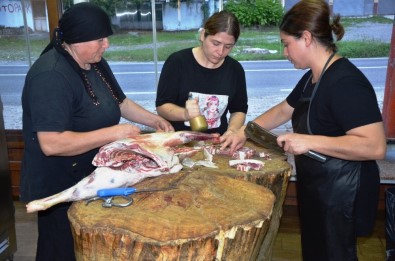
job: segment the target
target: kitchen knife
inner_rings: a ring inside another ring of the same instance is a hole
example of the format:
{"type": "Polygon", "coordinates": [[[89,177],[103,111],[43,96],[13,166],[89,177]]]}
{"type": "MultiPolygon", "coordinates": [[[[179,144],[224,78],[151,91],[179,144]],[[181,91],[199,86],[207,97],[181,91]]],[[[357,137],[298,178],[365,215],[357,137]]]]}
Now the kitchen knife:
{"type": "MultiPolygon", "coordinates": [[[[281,153],[284,153],[283,149],[277,144],[277,135],[262,127],[256,123],[251,121],[246,124],[245,133],[247,137],[248,138],[261,145],[269,149],[271,149],[281,153]]],[[[322,163],[326,161],[326,157],[323,155],[314,151],[309,150],[308,152],[303,155],[305,155],[322,163]]]]}

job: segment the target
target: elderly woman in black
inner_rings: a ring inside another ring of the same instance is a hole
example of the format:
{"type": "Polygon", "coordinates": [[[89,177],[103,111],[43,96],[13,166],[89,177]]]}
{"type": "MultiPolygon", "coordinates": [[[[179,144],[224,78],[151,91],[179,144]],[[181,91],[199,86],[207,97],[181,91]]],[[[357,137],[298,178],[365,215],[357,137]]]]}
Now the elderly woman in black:
{"type": "MultiPolygon", "coordinates": [[[[28,72],[22,96],[23,116],[23,132],[25,144],[25,152],[23,160],[21,182],[21,200],[29,201],[55,194],[75,184],[94,170],[91,161],[101,146],[116,140],[139,134],[140,127],[130,124],[119,124],[120,117],[148,126],[159,131],[173,131],[171,124],[163,118],[144,109],[126,97],[116,80],[108,64],[102,57],[109,44],[108,36],[112,34],[110,19],[101,8],[89,3],[81,3],[73,6],[64,13],[54,34],[54,38],[28,72]]],[[[39,234],[36,260],[74,260],[73,240],[67,216],[68,204],[60,204],[38,214],[38,230],[39,234]]]]}

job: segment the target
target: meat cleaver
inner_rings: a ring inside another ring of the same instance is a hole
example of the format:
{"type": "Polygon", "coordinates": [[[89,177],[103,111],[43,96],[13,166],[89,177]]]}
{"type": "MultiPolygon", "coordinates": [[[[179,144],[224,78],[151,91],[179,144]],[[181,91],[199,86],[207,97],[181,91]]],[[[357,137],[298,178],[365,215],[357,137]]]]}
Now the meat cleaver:
{"type": "MultiPolygon", "coordinates": [[[[271,149],[284,154],[284,150],[277,144],[277,135],[262,127],[256,123],[251,121],[249,121],[245,129],[245,133],[247,137],[248,138],[261,145],[269,149],[271,149]]],[[[319,153],[312,151],[308,151],[308,152],[303,155],[305,155],[311,158],[321,162],[325,162],[327,158],[323,155],[319,153]]]]}

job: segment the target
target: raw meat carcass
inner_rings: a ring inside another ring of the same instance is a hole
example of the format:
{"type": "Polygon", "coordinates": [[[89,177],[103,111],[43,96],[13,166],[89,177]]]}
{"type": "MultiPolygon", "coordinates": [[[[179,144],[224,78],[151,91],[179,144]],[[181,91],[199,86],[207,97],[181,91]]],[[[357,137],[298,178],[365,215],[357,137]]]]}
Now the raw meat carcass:
{"type": "Polygon", "coordinates": [[[135,184],[148,177],[158,176],[164,174],[175,173],[181,170],[180,158],[184,155],[189,155],[198,151],[193,148],[181,148],[176,146],[188,143],[192,141],[205,141],[215,143],[219,143],[219,134],[207,134],[198,132],[184,131],[177,132],[160,132],[138,135],[131,138],[122,139],[101,147],[99,151],[93,160],[93,165],[97,167],[95,171],[75,185],[59,193],[46,198],[35,200],[26,205],[28,213],[44,210],[58,203],[87,199],[96,196],[97,190],[105,188],[111,188],[126,187],[135,184]]]}

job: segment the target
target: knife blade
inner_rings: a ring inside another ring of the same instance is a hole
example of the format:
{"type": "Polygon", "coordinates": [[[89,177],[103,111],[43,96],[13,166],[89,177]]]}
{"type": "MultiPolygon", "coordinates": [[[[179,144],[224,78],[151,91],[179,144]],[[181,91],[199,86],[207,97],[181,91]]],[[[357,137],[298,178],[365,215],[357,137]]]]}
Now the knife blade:
{"type": "MultiPolygon", "coordinates": [[[[269,149],[271,149],[284,154],[284,150],[277,144],[277,135],[262,127],[256,123],[251,121],[246,124],[245,133],[247,137],[248,138],[261,145],[269,149]]],[[[326,161],[326,157],[323,155],[317,152],[309,150],[308,152],[303,155],[305,155],[311,158],[321,162],[323,163],[326,161]]]]}

